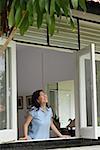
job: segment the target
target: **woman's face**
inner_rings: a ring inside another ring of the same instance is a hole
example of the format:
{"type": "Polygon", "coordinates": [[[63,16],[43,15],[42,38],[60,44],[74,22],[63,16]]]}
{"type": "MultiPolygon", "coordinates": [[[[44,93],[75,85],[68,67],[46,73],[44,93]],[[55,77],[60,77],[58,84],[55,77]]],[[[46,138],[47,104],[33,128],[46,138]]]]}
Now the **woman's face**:
{"type": "Polygon", "coordinates": [[[48,98],[46,93],[42,91],[40,92],[40,96],[38,97],[38,101],[40,105],[48,103],[48,98]]]}

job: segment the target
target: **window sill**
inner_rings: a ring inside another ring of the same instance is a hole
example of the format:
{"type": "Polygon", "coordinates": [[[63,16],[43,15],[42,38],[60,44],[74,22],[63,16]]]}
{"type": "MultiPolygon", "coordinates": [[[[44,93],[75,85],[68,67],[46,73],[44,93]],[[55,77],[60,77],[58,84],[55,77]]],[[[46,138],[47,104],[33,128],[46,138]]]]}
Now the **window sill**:
{"type": "Polygon", "coordinates": [[[12,149],[16,150],[18,149],[25,150],[25,148],[29,150],[36,149],[34,150],[39,149],[43,150],[48,149],[64,148],[74,147],[89,146],[96,145],[100,145],[100,139],[98,140],[87,139],[79,138],[64,139],[60,138],[50,138],[52,139],[44,140],[24,140],[14,141],[10,143],[8,143],[0,144],[0,149],[4,149],[8,148],[10,150],[14,150],[12,149]]]}

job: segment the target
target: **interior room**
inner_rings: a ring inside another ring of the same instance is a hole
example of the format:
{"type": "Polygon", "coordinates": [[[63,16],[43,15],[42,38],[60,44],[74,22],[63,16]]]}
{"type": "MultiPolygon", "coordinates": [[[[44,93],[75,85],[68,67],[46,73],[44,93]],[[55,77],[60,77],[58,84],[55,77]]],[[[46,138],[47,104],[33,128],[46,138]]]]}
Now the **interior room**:
{"type": "MultiPolygon", "coordinates": [[[[62,131],[60,132],[66,133],[67,126],[70,122],[69,119],[74,119],[75,117],[74,90],[75,67],[75,65],[74,53],[71,51],[66,52],[62,51],[58,51],[54,49],[46,48],[45,47],[41,48],[36,46],[17,44],[17,50],[16,48],[17,54],[17,76],[18,82],[17,80],[18,92],[18,135],[19,137],[23,136],[23,124],[27,115],[27,113],[31,107],[31,96],[33,92],[34,91],[40,89],[45,89],[48,95],[49,100],[49,104],[52,108],[53,110],[53,114],[56,126],[62,131]]],[[[55,136],[51,131],[51,137],[55,137],[55,136]]]]}

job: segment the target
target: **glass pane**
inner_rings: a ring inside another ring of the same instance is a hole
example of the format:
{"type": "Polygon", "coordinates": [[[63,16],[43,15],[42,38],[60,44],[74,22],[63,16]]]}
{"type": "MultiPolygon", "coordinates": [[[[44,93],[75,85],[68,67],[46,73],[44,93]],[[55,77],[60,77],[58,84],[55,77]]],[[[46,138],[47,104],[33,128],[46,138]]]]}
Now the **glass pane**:
{"type": "Polygon", "coordinates": [[[11,65],[10,52],[10,49],[7,49],[5,53],[0,55],[0,130],[6,129],[10,129],[11,127],[11,117],[12,119],[11,114],[11,95],[10,91],[11,83],[11,74],[10,76],[11,72],[10,73],[11,67],[10,69],[11,65]]]}
{"type": "MultiPolygon", "coordinates": [[[[85,75],[86,83],[86,100],[87,114],[87,126],[91,126],[92,124],[92,107],[91,94],[92,96],[91,91],[91,77],[90,79],[91,75],[90,77],[91,72],[90,67],[90,61],[88,60],[87,59],[85,64],[86,66],[86,75],[85,73],[86,77],[85,75]]],[[[100,126],[100,61],[96,61],[96,79],[97,93],[97,114],[98,126],[100,126]]]]}
{"type": "Polygon", "coordinates": [[[96,78],[97,92],[97,116],[98,126],[100,126],[100,61],[96,61],[96,78]]]}
{"type": "Polygon", "coordinates": [[[6,69],[6,79],[7,81],[5,82],[8,82],[8,85],[6,89],[7,89],[6,92],[7,90],[6,94],[7,104],[7,128],[11,129],[11,123],[12,119],[11,121],[12,117],[12,112],[11,114],[12,107],[11,98],[12,100],[11,93],[11,50],[12,49],[8,48],[6,58],[6,62],[7,60],[6,64],[8,67],[6,69]]]}
{"type": "Polygon", "coordinates": [[[89,53],[85,53],[84,55],[80,56],[80,69],[79,67],[80,71],[80,113],[81,117],[80,122],[81,120],[81,127],[83,127],[92,126],[92,94],[91,92],[93,87],[92,84],[92,80],[91,76],[92,78],[91,74],[92,70],[91,71],[92,67],[91,69],[90,51],[89,53]]]}
{"type": "Polygon", "coordinates": [[[6,121],[7,123],[6,114],[7,110],[6,109],[6,95],[5,97],[6,93],[6,86],[5,85],[6,81],[5,66],[5,55],[6,54],[0,56],[0,130],[3,129],[7,128],[6,127],[6,121]]]}
{"type": "Polygon", "coordinates": [[[87,120],[87,126],[92,126],[92,105],[91,92],[91,71],[90,64],[90,60],[85,60],[85,77],[86,91],[86,106],[87,120]]]}

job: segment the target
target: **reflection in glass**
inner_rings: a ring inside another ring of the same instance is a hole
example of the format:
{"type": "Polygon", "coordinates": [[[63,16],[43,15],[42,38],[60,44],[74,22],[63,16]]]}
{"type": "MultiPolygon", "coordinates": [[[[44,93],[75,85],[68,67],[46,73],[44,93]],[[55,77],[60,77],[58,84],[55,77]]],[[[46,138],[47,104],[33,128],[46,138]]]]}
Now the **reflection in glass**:
{"type": "Polygon", "coordinates": [[[12,100],[11,89],[11,83],[12,85],[11,80],[11,69],[12,71],[11,66],[11,62],[12,64],[11,59],[11,50],[9,47],[6,51],[6,67],[7,65],[6,70],[6,80],[7,84],[6,89],[6,99],[7,107],[6,105],[7,109],[7,129],[11,129],[12,114],[11,109],[12,111],[12,103],[10,102],[12,102],[11,98],[12,100]]]}
{"type": "Polygon", "coordinates": [[[100,126],[100,61],[96,61],[96,79],[97,93],[97,116],[98,126],[100,126]]]}
{"type": "Polygon", "coordinates": [[[5,96],[6,94],[6,90],[5,85],[6,81],[5,66],[5,55],[1,55],[3,56],[0,56],[0,130],[3,129],[7,128],[6,127],[6,100],[5,96]]]}
{"type": "MultiPolygon", "coordinates": [[[[90,66],[90,61],[88,60],[86,60],[85,63],[86,72],[85,73],[86,87],[86,100],[87,114],[87,126],[91,126],[92,124],[92,108],[91,93],[91,75],[90,77],[91,73],[90,66]]],[[[97,114],[98,126],[100,126],[100,61],[96,61],[96,80],[97,94],[97,114]]]]}
{"type": "Polygon", "coordinates": [[[92,126],[92,105],[91,92],[91,73],[90,60],[85,60],[85,78],[86,92],[86,110],[87,114],[86,112],[87,116],[87,126],[92,126]]]}
{"type": "Polygon", "coordinates": [[[10,72],[11,68],[11,51],[8,47],[8,49],[6,49],[5,53],[1,54],[0,55],[0,130],[6,129],[10,129],[11,127],[11,121],[12,117],[11,110],[12,105],[11,102],[11,91],[10,93],[11,85],[11,70],[10,72]]]}

